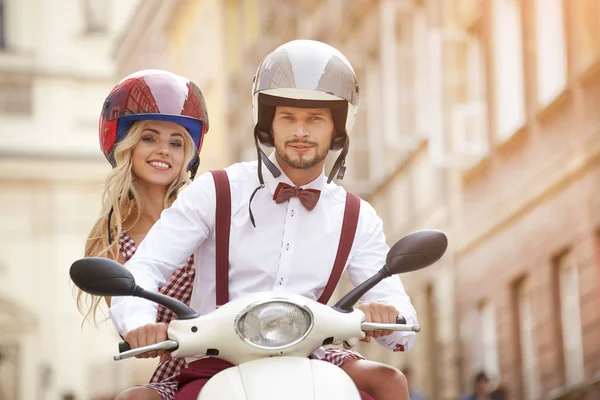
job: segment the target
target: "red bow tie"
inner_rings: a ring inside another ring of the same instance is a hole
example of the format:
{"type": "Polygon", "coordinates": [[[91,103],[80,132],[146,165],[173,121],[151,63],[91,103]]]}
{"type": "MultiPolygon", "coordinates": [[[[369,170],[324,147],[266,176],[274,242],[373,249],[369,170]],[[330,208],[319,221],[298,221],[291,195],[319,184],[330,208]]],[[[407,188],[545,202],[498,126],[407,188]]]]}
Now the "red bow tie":
{"type": "Polygon", "coordinates": [[[305,208],[310,211],[314,209],[320,197],[320,191],[315,189],[304,189],[297,187],[293,187],[285,183],[280,182],[277,187],[274,194],[273,199],[277,204],[287,201],[294,196],[298,197],[300,201],[305,208]]]}

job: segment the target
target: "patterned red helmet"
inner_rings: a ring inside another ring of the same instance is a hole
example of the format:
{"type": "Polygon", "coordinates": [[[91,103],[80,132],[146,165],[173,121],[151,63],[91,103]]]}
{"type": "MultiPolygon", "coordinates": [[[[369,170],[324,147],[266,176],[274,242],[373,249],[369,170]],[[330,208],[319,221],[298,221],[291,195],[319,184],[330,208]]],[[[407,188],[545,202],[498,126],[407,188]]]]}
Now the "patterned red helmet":
{"type": "MultiPolygon", "coordinates": [[[[209,127],[207,109],[203,95],[198,86],[188,79],[164,70],[144,70],[129,75],[113,88],[104,102],[99,123],[99,133],[101,149],[109,162],[115,168],[114,150],[116,144],[126,136],[134,121],[139,120],[156,120],[172,122],[182,125],[188,130],[195,144],[199,155],[201,149],[204,136],[209,127]]],[[[190,166],[190,171],[197,163],[197,156],[190,166]]]]}

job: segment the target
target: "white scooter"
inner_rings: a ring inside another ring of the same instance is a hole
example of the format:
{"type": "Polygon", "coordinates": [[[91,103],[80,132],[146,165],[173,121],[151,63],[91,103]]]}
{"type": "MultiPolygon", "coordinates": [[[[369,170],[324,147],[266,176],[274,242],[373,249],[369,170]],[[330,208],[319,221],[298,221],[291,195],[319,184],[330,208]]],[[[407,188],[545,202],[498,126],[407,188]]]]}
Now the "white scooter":
{"type": "Polygon", "coordinates": [[[330,363],[307,358],[313,351],[323,345],[342,344],[349,349],[365,337],[364,331],[383,330],[420,332],[419,325],[406,325],[405,319],[396,324],[381,324],[364,322],[364,312],[352,308],[361,296],[382,280],[394,274],[409,272],[426,267],[440,259],[447,247],[447,238],[441,231],[423,230],[409,234],[396,243],[388,253],[385,266],[375,275],[351,291],[332,307],[327,306],[299,295],[276,292],[255,293],[230,302],[208,314],[200,316],[181,302],[161,294],[146,291],[137,285],[131,273],[117,262],[103,258],[84,258],[74,262],[69,272],[73,281],[81,290],[94,295],[109,296],[137,296],[153,301],[172,310],[179,318],[169,323],[168,340],[151,345],[129,350],[126,342],[119,345],[121,353],[113,358],[119,360],[152,351],[163,350],[171,351],[173,357],[194,357],[215,356],[236,365],[215,375],[200,392],[198,400],[342,400],[360,400],[359,392],[352,380],[342,369],[330,363]]]}

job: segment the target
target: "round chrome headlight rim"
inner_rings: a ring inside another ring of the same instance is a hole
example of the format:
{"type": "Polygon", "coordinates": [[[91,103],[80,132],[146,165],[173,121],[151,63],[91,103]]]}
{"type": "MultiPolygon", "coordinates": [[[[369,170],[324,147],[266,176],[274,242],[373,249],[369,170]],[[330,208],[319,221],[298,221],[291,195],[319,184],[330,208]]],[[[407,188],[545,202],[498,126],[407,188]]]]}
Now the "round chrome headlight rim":
{"type": "Polygon", "coordinates": [[[236,317],[234,323],[234,328],[236,333],[240,339],[250,346],[263,350],[274,351],[284,350],[294,346],[301,342],[310,334],[314,327],[314,314],[310,308],[302,304],[283,298],[272,298],[270,299],[257,301],[249,305],[240,312],[236,317]],[[240,319],[241,319],[250,311],[257,307],[272,303],[286,303],[306,311],[310,318],[310,322],[308,327],[302,336],[295,340],[283,346],[264,346],[254,343],[243,335],[238,328],[240,319]]]}

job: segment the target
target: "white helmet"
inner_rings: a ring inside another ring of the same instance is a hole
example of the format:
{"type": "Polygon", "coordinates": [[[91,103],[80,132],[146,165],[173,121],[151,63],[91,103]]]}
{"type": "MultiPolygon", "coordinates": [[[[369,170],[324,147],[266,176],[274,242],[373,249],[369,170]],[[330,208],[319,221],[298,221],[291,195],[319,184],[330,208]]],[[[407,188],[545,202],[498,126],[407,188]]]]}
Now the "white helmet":
{"type": "Polygon", "coordinates": [[[349,143],[348,136],[355,122],[359,97],[359,88],[353,68],[345,56],[335,48],[322,42],[311,40],[295,40],[282,45],[267,55],[260,64],[253,81],[252,96],[252,103],[255,126],[255,136],[262,144],[272,147],[274,142],[270,132],[276,106],[315,108],[331,108],[335,131],[331,150],[345,149],[346,154],[349,143]]]}

